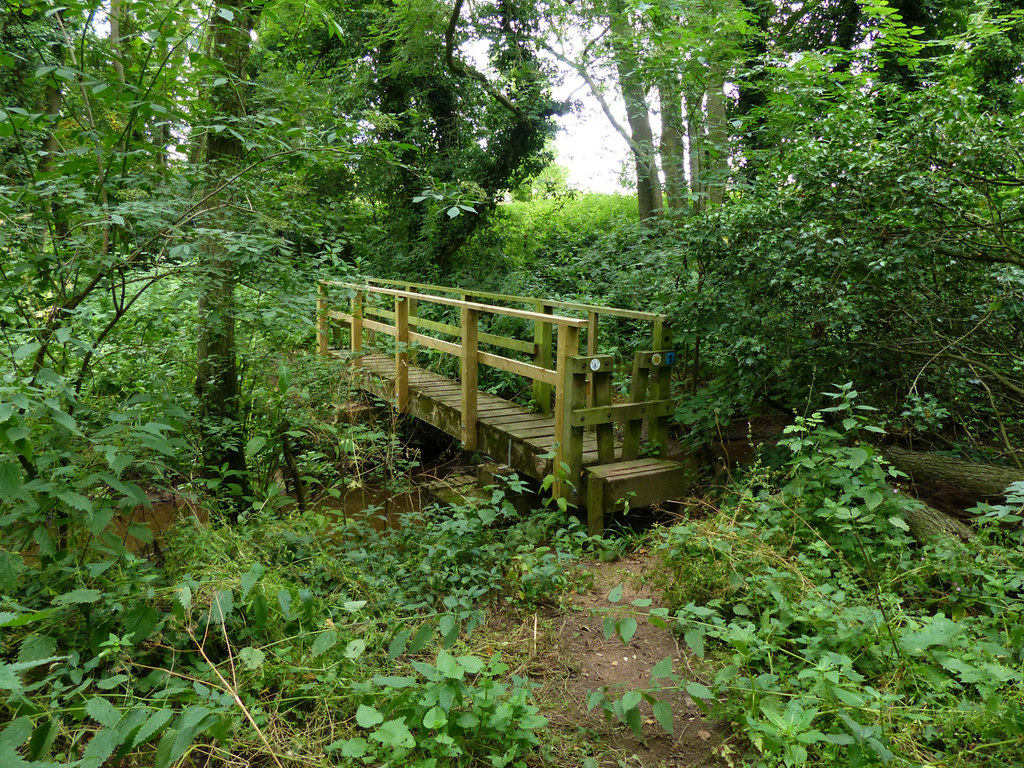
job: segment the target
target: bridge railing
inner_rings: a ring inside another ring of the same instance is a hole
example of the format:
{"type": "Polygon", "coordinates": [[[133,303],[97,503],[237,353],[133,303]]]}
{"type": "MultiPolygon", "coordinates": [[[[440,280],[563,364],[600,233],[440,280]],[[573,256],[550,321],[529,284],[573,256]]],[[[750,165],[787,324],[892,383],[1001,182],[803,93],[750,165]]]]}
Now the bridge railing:
{"type": "MultiPolygon", "coordinates": [[[[666,315],[662,314],[558,299],[532,297],[396,280],[389,280],[370,277],[360,277],[365,284],[393,287],[415,292],[457,297],[463,300],[484,300],[488,303],[510,304],[528,307],[539,313],[550,314],[558,310],[569,316],[580,315],[586,318],[587,323],[583,331],[587,355],[596,355],[602,352],[601,335],[602,319],[632,320],[647,327],[646,334],[650,341],[649,350],[671,350],[672,341],[666,315]]],[[[547,322],[534,323],[532,348],[526,341],[507,338],[495,345],[524,352],[532,356],[535,364],[550,368],[554,361],[553,326],[547,322]]],[[[552,389],[546,382],[535,380],[533,386],[534,401],[541,413],[549,413],[552,389]]],[[[588,404],[594,405],[593,376],[588,373],[588,404]]]]}
{"type": "MultiPolygon", "coordinates": [[[[578,488],[584,429],[595,430],[600,464],[616,462],[613,429],[616,422],[624,423],[624,439],[618,461],[638,458],[643,425],[646,420],[650,439],[664,456],[668,435],[670,369],[672,361],[670,329],[663,315],[555,300],[540,299],[396,281],[369,280],[359,283],[323,281],[318,300],[318,346],[321,354],[328,354],[331,320],[349,325],[351,351],[362,352],[365,333],[382,333],[395,339],[395,391],[398,408],[405,411],[409,401],[409,368],[411,345],[416,344],[458,357],[461,398],[461,440],[467,450],[477,448],[477,397],[479,364],[487,365],[525,377],[533,382],[535,400],[542,412],[549,412],[553,398],[557,466],[568,465],[573,485],[578,488]],[[634,355],[629,403],[611,404],[614,356],[597,354],[600,315],[607,315],[651,323],[651,348],[634,355]],[[533,323],[534,342],[480,331],[481,314],[516,318],[533,323]],[[458,310],[459,325],[419,317],[421,302],[458,310]],[[345,289],[350,298],[348,312],[335,309],[328,293],[331,287],[345,289]],[[482,344],[533,358],[530,363],[480,348],[482,344]],[[485,303],[475,299],[524,304],[532,309],[485,303]],[[586,333],[587,355],[580,356],[581,332],[586,333]],[[456,337],[458,343],[429,335],[425,331],[456,337]],[[554,313],[558,309],[585,315],[579,318],[554,313]]],[[[569,495],[563,487],[555,487],[556,496],[569,495]]]]}

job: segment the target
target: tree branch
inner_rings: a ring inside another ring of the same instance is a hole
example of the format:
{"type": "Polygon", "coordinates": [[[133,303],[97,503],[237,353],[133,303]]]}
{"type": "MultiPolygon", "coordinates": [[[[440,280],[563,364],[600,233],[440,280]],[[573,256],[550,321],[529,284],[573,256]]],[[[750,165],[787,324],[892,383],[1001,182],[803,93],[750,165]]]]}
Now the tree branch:
{"type": "Polygon", "coordinates": [[[518,120],[525,120],[526,118],[521,109],[487,79],[485,75],[474,68],[455,58],[455,37],[464,0],[456,0],[449,21],[445,34],[445,60],[447,68],[454,74],[472,78],[481,83],[488,94],[515,116],[518,120]]]}

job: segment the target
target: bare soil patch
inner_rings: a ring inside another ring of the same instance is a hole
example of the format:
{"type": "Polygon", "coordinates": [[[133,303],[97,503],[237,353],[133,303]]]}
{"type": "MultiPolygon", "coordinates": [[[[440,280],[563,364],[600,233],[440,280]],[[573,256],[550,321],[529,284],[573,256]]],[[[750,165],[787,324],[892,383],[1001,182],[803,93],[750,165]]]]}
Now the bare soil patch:
{"type": "Polygon", "coordinates": [[[631,601],[644,598],[652,599],[652,607],[659,607],[659,596],[643,577],[651,569],[652,555],[638,554],[610,563],[586,565],[594,585],[584,593],[570,595],[561,611],[550,610],[546,617],[548,658],[544,671],[534,669],[543,685],[539,698],[544,701],[552,727],[578,736],[578,763],[602,766],[627,766],[667,768],[728,765],[729,745],[722,744],[729,734],[728,724],[707,719],[694,701],[669,680],[652,681],[651,669],[668,656],[673,659],[673,671],[681,679],[699,679],[691,653],[679,644],[671,631],[651,624],[643,616],[650,608],[633,609],[631,601]],[[609,721],[600,706],[588,711],[590,694],[604,687],[608,700],[620,699],[627,690],[649,690],[660,685],[671,687],[656,693],[657,698],[672,704],[674,730],[670,737],[657,723],[647,702],[640,705],[643,716],[643,738],[639,740],[626,725],[615,718],[609,721]],[[638,629],[627,645],[616,635],[606,638],[603,619],[610,615],[618,618],[634,614],[638,629]],[[623,587],[622,599],[614,605],[607,597],[620,583],[623,587]]]}

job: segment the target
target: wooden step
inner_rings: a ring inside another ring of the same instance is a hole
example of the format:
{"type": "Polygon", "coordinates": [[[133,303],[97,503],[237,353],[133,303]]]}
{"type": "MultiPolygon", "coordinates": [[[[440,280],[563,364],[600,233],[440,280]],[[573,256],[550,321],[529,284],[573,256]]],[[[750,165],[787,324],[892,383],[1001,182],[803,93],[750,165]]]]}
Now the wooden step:
{"type": "Polygon", "coordinates": [[[585,468],[587,492],[588,532],[592,535],[603,534],[606,513],[627,507],[645,507],[684,495],[691,482],[691,474],[683,464],[654,457],[589,467],[585,468]]]}

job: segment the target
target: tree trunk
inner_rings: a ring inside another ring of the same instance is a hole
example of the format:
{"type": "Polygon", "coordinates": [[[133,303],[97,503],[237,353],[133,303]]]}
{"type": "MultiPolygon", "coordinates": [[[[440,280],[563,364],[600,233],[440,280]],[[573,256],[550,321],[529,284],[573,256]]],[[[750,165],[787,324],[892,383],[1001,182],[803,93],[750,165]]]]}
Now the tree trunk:
{"type": "Polygon", "coordinates": [[[638,53],[630,43],[634,34],[621,0],[612,0],[609,6],[609,18],[612,35],[612,45],[620,89],[625,103],[632,141],[631,145],[635,163],[639,217],[643,220],[659,215],[663,207],[662,190],[655,157],[653,133],[651,126],[649,109],[646,99],[646,91],[637,65],[638,53]]]}
{"type": "Polygon", "coordinates": [[[913,482],[924,484],[939,482],[952,484],[968,492],[976,499],[1002,496],[1008,486],[1015,482],[1024,481],[1024,473],[1017,469],[986,464],[924,452],[912,451],[896,447],[883,448],[883,454],[895,467],[909,476],[913,482]]]}
{"type": "Polygon", "coordinates": [[[659,97],[662,121],[661,144],[661,163],[665,181],[665,199],[668,210],[679,212],[685,209],[687,197],[687,185],[684,165],[686,164],[684,138],[686,130],[682,108],[682,88],[677,75],[669,73],[659,83],[659,97]]]}
{"type": "MultiPolygon", "coordinates": [[[[244,432],[235,344],[235,292],[237,277],[233,259],[217,235],[208,235],[202,244],[198,276],[200,291],[198,302],[199,317],[196,392],[200,407],[199,420],[204,468],[207,477],[224,479],[237,508],[250,490],[244,448],[244,432]]],[[[213,87],[210,97],[213,113],[235,126],[245,115],[245,77],[252,32],[262,6],[251,6],[240,0],[220,0],[212,19],[214,57],[218,58],[230,75],[229,81],[213,87]]],[[[227,131],[212,131],[206,136],[205,167],[208,179],[205,225],[212,230],[228,230],[227,212],[231,194],[228,190],[217,191],[224,179],[238,164],[245,152],[242,140],[227,131]]]]}
{"type": "Polygon", "coordinates": [[[970,540],[973,536],[971,528],[959,520],[917,499],[911,499],[906,512],[906,519],[911,535],[918,541],[924,544],[933,543],[946,539],[956,538],[965,541],[970,540]]]}
{"type": "Polygon", "coordinates": [[[724,201],[725,184],[728,173],[728,156],[725,126],[726,122],[726,106],[723,80],[714,77],[707,92],[707,105],[704,153],[706,159],[702,164],[706,176],[705,185],[707,192],[707,201],[710,206],[720,206],[724,201]]]}

